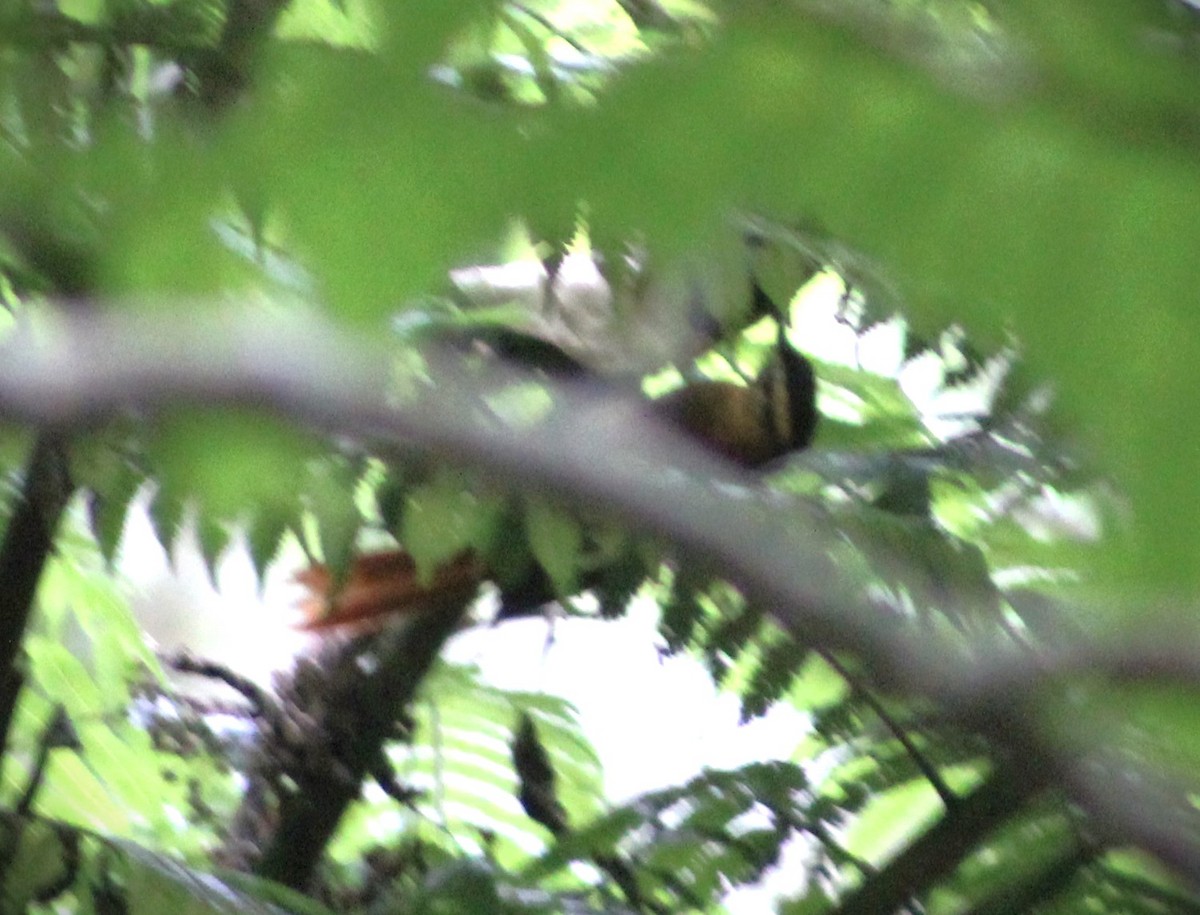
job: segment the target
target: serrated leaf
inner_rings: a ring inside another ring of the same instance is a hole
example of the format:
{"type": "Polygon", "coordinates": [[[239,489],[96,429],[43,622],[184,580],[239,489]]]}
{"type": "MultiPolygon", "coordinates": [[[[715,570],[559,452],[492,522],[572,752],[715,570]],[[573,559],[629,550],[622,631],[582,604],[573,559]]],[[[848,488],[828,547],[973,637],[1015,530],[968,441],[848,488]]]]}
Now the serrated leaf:
{"type": "Polygon", "coordinates": [[[148,514],[155,536],[169,558],[173,558],[174,547],[182,530],[187,509],[187,505],[183,495],[159,481],[148,509],[148,514]]]}
{"type": "Polygon", "coordinates": [[[538,733],[555,770],[558,795],[572,822],[587,822],[601,810],[602,775],[597,756],[581,731],[578,715],[568,703],[557,697],[500,690],[481,681],[475,667],[442,663],[436,666],[421,688],[424,699],[414,709],[417,727],[411,748],[394,748],[391,759],[411,784],[428,792],[420,805],[441,822],[452,821],[495,832],[502,840],[494,850],[498,860],[516,867],[545,846],[546,833],[524,814],[516,798],[518,780],[514,770],[510,748],[521,709],[536,721],[538,733]]]}
{"type": "Polygon", "coordinates": [[[110,835],[126,835],[131,826],[130,812],[121,804],[87,766],[79,755],[70,750],[58,749],[51,753],[44,784],[36,799],[35,810],[40,814],[110,835]]]}
{"type": "Polygon", "coordinates": [[[287,534],[300,528],[299,510],[276,505],[262,507],[255,514],[247,528],[246,533],[247,544],[251,560],[261,587],[268,568],[276,557],[287,534]]]}
{"type": "Polygon", "coordinates": [[[563,837],[522,875],[527,879],[542,879],[574,860],[620,860],[626,857],[636,868],[639,886],[652,886],[654,892],[675,899],[677,909],[697,907],[697,899],[712,901],[733,882],[756,880],[767,865],[776,860],[785,841],[806,822],[807,781],[800,766],[776,761],[725,771],[707,771],[683,785],[648,793],[563,837]],[[753,809],[771,818],[774,828],[743,831],[735,826],[742,814],[753,809]]]}
{"type": "Polygon", "coordinates": [[[88,502],[89,516],[93,533],[106,563],[111,567],[115,561],[122,538],[129,509],[145,480],[144,476],[125,463],[125,471],[117,475],[110,486],[103,491],[92,491],[88,502]]]}
{"type": "Polygon", "coordinates": [[[157,422],[147,452],[156,478],[167,491],[194,502],[208,518],[229,522],[252,516],[258,505],[294,505],[299,480],[303,480],[305,469],[318,452],[318,444],[311,436],[272,417],[252,411],[182,410],[162,416],[157,422]]]}
{"type": "Polygon", "coordinates": [[[349,569],[350,562],[355,553],[357,536],[362,524],[362,518],[355,500],[355,490],[359,477],[359,469],[357,463],[345,458],[333,457],[316,462],[310,466],[301,499],[315,522],[321,561],[332,571],[335,584],[341,581],[349,569]]]}
{"type": "Polygon", "coordinates": [[[443,468],[432,480],[409,491],[404,505],[399,540],[416,562],[419,575],[426,578],[432,575],[437,567],[466,550],[477,550],[488,555],[500,516],[501,505],[490,498],[479,495],[473,479],[457,471],[443,468]]]}
{"type": "Polygon", "coordinates": [[[34,680],[49,697],[62,703],[71,717],[83,719],[100,717],[108,710],[109,705],[96,686],[91,674],[80,660],[64,646],[31,633],[26,640],[26,651],[30,658],[34,680]]]}
{"type": "Polygon", "coordinates": [[[600,616],[605,619],[615,619],[623,615],[647,579],[648,570],[644,561],[635,551],[627,551],[623,556],[604,565],[598,581],[592,582],[592,588],[599,605],[600,616]]]}
{"type": "Polygon", "coordinates": [[[226,523],[205,513],[202,509],[195,518],[195,527],[198,545],[203,559],[210,583],[215,587],[217,582],[217,567],[222,556],[230,541],[230,532],[226,523]]]}
{"type": "Polygon", "coordinates": [[[734,611],[724,613],[718,623],[712,627],[704,647],[710,674],[718,685],[724,684],[732,666],[750,643],[751,638],[759,631],[764,617],[761,607],[745,604],[731,608],[726,607],[722,609],[734,611]]]}
{"type": "Polygon", "coordinates": [[[709,582],[709,578],[689,571],[685,568],[677,573],[667,596],[662,605],[659,628],[665,639],[669,651],[677,651],[690,644],[697,627],[705,615],[700,604],[704,588],[709,582]]]}
{"type": "Polygon", "coordinates": [[[165,818],[167,802],[177,805],[184,801],[182,786],[175,786],[171,791],[164,780],[148,732],[127,726],[120,727],[120,734],[107,724],[99,721],[78,721],[75,727],[82,745],[82,756],[89,768],[123,807],[142,823],[153,824],[165,818]]]}
{"type": "Polygon", "coordinates": [[[539,565],[544,569],[554,586],[556,594],[563,598],[578,591],[583,544],[583,529],[576,520],[561,509],[538,497],[529,496],[525,500],[524,524],[531,550],[539,565]]]}
{"type": "Polygon", "coordinates": [[[809,654],[809,649],[787,634],[781,634],[764,647],[750,677],[750,681],[742,693],[742,703],[740,717],[742,723],[765,713],[770,706],[784,695],[799,675],[801,668],[809,654]]]}
{"type": "Polygon", "coordinates": [[[87,510],[92,532],[108,565],[112,565],[122,536],[129,505],[147,479],[144,470],[135,463],[134,451],[137,441],[125,426],[119,425],[75,440],[70,451],[70,473],[75,484],[88,493],[87,510]]]}

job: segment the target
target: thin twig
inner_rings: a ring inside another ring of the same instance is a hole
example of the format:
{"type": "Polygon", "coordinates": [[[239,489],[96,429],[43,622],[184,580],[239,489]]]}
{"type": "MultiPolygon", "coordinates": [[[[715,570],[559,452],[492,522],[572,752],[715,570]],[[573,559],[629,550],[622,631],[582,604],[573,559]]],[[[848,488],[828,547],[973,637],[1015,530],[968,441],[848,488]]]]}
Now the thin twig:
{"type": "Polygon", "coordinates": [[[225,684],[245,698],[251,704],[251,710],[254,715],[266,715],[272,708],[274,703],[269,694],[248,678],[238,674],[224,665],[210,660],[199,658],[186,651],[180,651],[173,654],[162,657],[162,662],[172,669],[181,672],[219,681],[225,684]]]}
{"type": "Polygon", "coordinates": [[[892,715],[872,691],[831,652],[817,649],[816,653],[845,680],[851,689],[880,720],[901,745],[923,776],[931,785],[948,810],[954,807],[960,799],[944,780],[937,768],[916,745],[907,731],[892,715]]]}

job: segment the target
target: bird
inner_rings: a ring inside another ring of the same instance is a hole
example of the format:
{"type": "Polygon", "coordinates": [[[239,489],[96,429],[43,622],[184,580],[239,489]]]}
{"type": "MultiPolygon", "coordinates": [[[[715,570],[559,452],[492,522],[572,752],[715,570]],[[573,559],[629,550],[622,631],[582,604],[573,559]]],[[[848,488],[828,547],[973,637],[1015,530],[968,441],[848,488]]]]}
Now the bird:
{"type": "Polygon", "coordinates": [[[370,630],[385,622],[389,614],[420,611],[428,606],[432,595],[445,598],[457,595],[465,599],[473,595],[486,575],[486,566],[474,553],[464,551],[437,567],[429,578],[422,577],[414,558],[403,549],[375,550],[361,555],[353,560],[344,581],[336,583],[332,569],[321,563],[313,563],[293,575],[293,582],[301,587],[303,593],[295,606],[301,616],[298,628],[310,631],[337,629],[370,630]]]}
{"type": "Polygon", "coordinates": [[[780,323],[773,358],[754,381],[748,384],[712,379],[696,380],[652,401],[652,411],[685,434],[702,447],[746,469],[756,470],[790,454],[808,448],[815,435],[819,417],[816,401],[816,377],[810,361],[791,347],[780,323]]]}
{"type": "MultiPolygon", "coordinates": [[[[812,444],[819,418],[816,375],[810,361],[790,344],[782,314],[756,283],[752,285],[752,316],[771,315],[777,324],[774,353],[759,375],[743,382],[706,378],[696,379],[648,402],[651,415],[682,432],[700,447],[748,471],[761,471],[812,444]]],[[[335,576],[324,565],[314,564],[294,576],[305,592],[300,604],[303,630],[373,628],[391,617],[418,612],[454,592],[469,598],[490,574],[485,562],[473,552],[459,553],[424,577],[411,557],[401,548],[364,554],[353,560],[342,584],[335,585],[335,576]]],[[[479,340],[500,357],[536,368],[551,376],[573,378],[588,377],[588,367],[545,341],[494,325],[480,332],[479,340]]],[[[555,597],[546,577],[535,567],[531,579],[514,590],[511,603],[525,608],[546,603],[555,597]]]]}

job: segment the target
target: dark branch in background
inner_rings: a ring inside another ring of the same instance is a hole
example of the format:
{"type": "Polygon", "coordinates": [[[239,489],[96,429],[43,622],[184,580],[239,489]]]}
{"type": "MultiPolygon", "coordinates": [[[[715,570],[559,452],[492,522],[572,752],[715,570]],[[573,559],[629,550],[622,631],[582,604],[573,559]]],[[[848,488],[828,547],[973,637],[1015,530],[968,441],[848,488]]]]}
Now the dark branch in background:
{"type": "Polygon", "coordinates": [[[1088,825],[1101,841],[1114,845],[1126,844],[1129,834],[1137,835],[1137,844],[1188,881],[1193,889],[1200,887],[1200,814],[1194,802],[1195,788],[1138,765],[1131,760],[1096,757],[1060,763],[1057,775],[1059,782],[1090,815],[1088,825]]]}
{"type": "Polygon", "coordinates": [[[279,17],[291,0],[230,0],[226,7],[225,20],[217,46],[210,54],[203,55],[192,68],[199,81],[199,96],[206,105],[214,109],[225,107],[242,94],[248,85],[256,62],[279,17]]]}
{"type": "Polygon", "coordinates": [[[164,19],[171,12],[165,9],[162,16],[146,14],[101,24],[89,24],[54,11],[23,11],[18,14],[0,16],[0,46],[32,51],[56,50],[75,44],[89,44],[104,48],[146,47],[184,63],[194,73],[198,83],[197,92],[204,104],[215,110],[225,107],[241,95],[248,85],[257,59],[290,0],[230,0],[226,6],[224,23],[217,41],[190,40],[164,19]]]}
{"type": "MultiPolygon", "coordinates": [[[[1200,647],[1181,640],[1177,631],[1142,632],[1142,643],[1054,646],[1029,654],[1002,643],[962,646],[877,613],[829,557],[841,540],[822,514],[786,497],[764,494],[756,480],[704,455],[685,440],[651,421],[638,403],[592,388],[547,383],[558,407],[552,418],[536,428],[505,429],[460,406],[488,385],[515,379],[510,372],[469,380],[451,366],[434,366],[457,384],[438,385],[436,402],[398,406],[388,399],[392,352],[380,341],[364,341],[311,319],[257,315],[197,307],[187,323],[157,313],[55,316],[36,333],[17,331],[0,352],[0,416],[64,428],[100,421],[133,406],[143,413],[179,402],[251,406],[275,412],[321,430],[359,438],[384,452],[410,453],[415,448],[482,469],[504,482],[566,499],[671,542],[690,563],[719,572],[806,644],[854,655],[879,690],[925,697],[936,703],[944,719],[991,740],[1010,760],[983,788],[960,800],[942,821],[887,867],[887,899],[906,898],[929,881],[908,881],[918,862],[939,874],[937,861],[952,862],[1053,778],[1102,825],[1105,841],[1146,847],[1193,884],[1200,885],[1200,846],[1183,830],[1155,822],[1156,807],[1112,774],[1131,767],[1091,766],[1085,778],[1071,777],[1079,746],[1096,746],[1095,734],[1062,745],[1040,730],[1033,702],[1084,670],[1095,680],[1151,677],[1200,686],[1200,647]]],[[[304,881],[357,782],[331,787],[326,780],[312,797],[294,796],[259,871],[295,885],[304,881]],[[285,860],[291,847],[305,850],[298,862],[285,860]],[[301,826],[315,823],[318,833],[306,837],[301,826]]],[[[359,777],[370,769],[374,751],[359,744],[355,758],[359,777]]],[[[851,895],[848,911],[888,912],[885,906],[869,909],[851,895]]],[[[421,673],[398,671],[411,691],[421,673]]],[[[421,626],[451,625],[436,615],[421,626]]],[[[441,640],[430,633],[425,640],[431,652],[441,640]]],[[[387,715],[401,704],[399,687],[387,715]]]]}
{"type": "Polygon", "coordinates": [[[895,912],[912,899],[917,898],[954,870],[985,836],[1011,817],[1027,802],[1046,787],[1044,779],[1024,766],[1002,764],[984,783],[957,803],[933,826],[854,891],[845,897],[831,915],[882,915],[895,912]]]}
{"type": "Polygon", "coordinates": [[[17,15],[0,16],[0,46],[28,50],[44,50],[64,48],[71,44],[90,44],[102,47],[126,47],[136,45],[153,49],[172,56],[212,49],[210,44],[183,39],[153,20],[132,20],[115,25],[96,25],[83,22],[55,11],[26,10],[17,15]]]}
{"type": "Polygon", "coordinates": [[[347,807],[360,796],[363,780],[379,772],[387,741],[397,739],[408,707],[418,687],[462,617],[470,600],[457,594],[398,628],[329,647],[333,657],[319,663],[301,663],[280,687],[279,715],[266,718],[249,777],[253,785],[237,814],[223,857],[230,862],[298,890],[307,889],[326,847],[347,807]]]}
{"type": "Polygon", "coordinates": [[[24,678],[23,639],[33,608],[35,595],[42,571],[53,547],[54,535],[72,491],[60,436],[51,432],[42,432],[36,438],[27,467],[23,485],[0,546],[0,748],[7,749],[13,713],[24,678]]]}
{"type": "Polygon", "coordinates": [[[1035,910],[1042,903],[1051,901],[1066,889],[1078,876],[1080,871],[1096,860],[1101,850],[1096,846],[1077,839],[1058,856],[1036,871],[1021,885],[1005,885],[989,900],[971,910],[967,915],[1024,915],[1035,910]]]}

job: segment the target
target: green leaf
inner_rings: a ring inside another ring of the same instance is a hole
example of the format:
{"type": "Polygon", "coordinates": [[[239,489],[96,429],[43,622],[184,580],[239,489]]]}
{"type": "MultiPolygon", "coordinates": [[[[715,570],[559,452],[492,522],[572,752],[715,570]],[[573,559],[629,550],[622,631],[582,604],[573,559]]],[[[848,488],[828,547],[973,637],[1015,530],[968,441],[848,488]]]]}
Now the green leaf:
{"type": "Polygon", "coordinates": [[[36,634],[30,634],[27,638],[25,647],[31,661],[34,678],[46,695],[63,704],[71,717],[85,719],[98,717],[110,710],[110,704],[99,691],[90,673],[81,661],[65,646],[36,634]]]}
{"type": "Polygon", "coordinates": [[[740,717],[742,723],[765,713],[770,706],[784,695],[800,675],[801,670],[809,656],[809,649],[788,635],[782,634],[773,637],[762,631],[758,639],[761,655],[757,660],[748,683],[739,691],[742,697],[740,717]]]}
{"type": "Polygon", "coordinates": [[[278,554],[284,540],[288,533],[297,531],[301,528],[299,506],[285,507],[275,502],[270,505],[260,507],[253,517],[246,531],[248,549],[257,576],[261,585],[265,577],[267,570],[278,554]]]}
{"type": "Polygon", "coordinates": [[[132,443],[124,439],[122,430],[116,430],[113,434],[99,436],[76,443],[71,455],[71,473],[76,484],[89,491],[87,507],[91,528],[105,560],[110,566],[114,563],[124,530],[130,504],[146,481],[145,471],[136,465],[130,451],[132,443]]]}
{"type": "Polygon", "coordinates": [[[69,830],[58,828],[53,824],[31,818],[19,818],[10,814],[4,817],[2,830],[8,863],[0,901],[0,908],[7,912],[26,912],[40,894],[71,874],[72,846],[77,846],[81,838],[69,830]]]}
{"type": "Polygon", "coordinates": [[[335,582],[340,581],[347,572],[356,547],[357,537],[362,525],[362,518],[355,499],[355,488],[359,480],[360,468],[357,461],[349,458],[334,456],[310,463],[304,481],[301,499],[315,522],[320,558],[332,571],[335,582]]]}
{"type": "Polygon", "coordinates": [[[127,835],[132,825],[131,813],[90,769],[79,755],[65,748],[52,751],[47,769],[45,783],[37,798],[35,809],[39,814],[109,835],[127,835]]]}
{"type": "Polygon", "coordinates": [[[177,490],[170,487],[166,482],[159,480],[149,507],[149,516],[152,528],[159,543],[170,559],[173,555],[174,546],[182,530],[187,508],[185,495],[177,490]]]}
{"type": "Polygon", "coordinates": [[[847,697],[849,688],[844,679],[823,659],[815,654],[809,654],[798,678],[794,683],[788,693],[789,699],[796,708],[803,711],[809,711],[828,706],[847,697]]]}
{"type": "Polygon", "coordinates": [[[916,780],[892,789],[873,799],[848,832],[844,843],[847,851],[875,864],[882,864],[904,846],[906,842],[935,820],[944,810],[943,804],[932,786],[924,780],[916,780]]]}
{"type": "Polygon", "coordinates": [[[185,802],[185,785],[169,786],[163,777],[149,734],[144,730],[128,726],[119,726],[119,731],[105,723],[96,721],[82,721],[76,724],[76,731],[83,746],[82,755],[89,768],[135,821],[152,826],[160,823],[167,815],[167,806],[182,806],[185,802]]]}
{"type": "MultiPolygon", "coordinates": [[[[1060,861],[1075,862],[1081,870],[1085,859],[1072,823],[1062,815],[1034,815],[1020,817],[1013,823],[1007,824],[958,867],[950,880],[930,894],[928,910],[932,913],[976,910],[987,902],[1013,899],[1025,886],[1037,880],[1060,861]]],[[[1071,893],[1061,892],[1059,898],[1070,897],[1071,893]]],[[[1067,877],[1063,891],[1071,888],[1067,877]]]]}
{"type": "Polygon", "coordinates": [[[276,26],[276,37],[287,40],[317,40],[332,46],[370,49],[378,46],[382,12],[376,4],[367,0],[297,0],[288,4],[276,26]]]}
{"type": "Polygon", "coordinates": [[[789,899],[780,904],[777,910],[778,915],[824,915],[834,909],[834,902],[822,888],[811,888],[802,898],[789,899]]]}
{"type": "Polygon", "coordinates": [[[502,505],[492,497],[479,494],[477,483],[471,475],[447,467],[439,469],[431,480],[408,491],[403,510],[398,539],[416,562],[419,576],[427,578],[441,565],[469,548],[488,553],[495,537],[503,535],[497,529],[502,505]]]}
{"type": "MultiPolygon", "coordinates": [[[[242,890],[232,883],[223,881],[217,874],[191,868],[170,857],[146,849],[132,843],[123,842],[116,845],[128,867],[123,888],[125,895],[138,906],[134,911],[171,911],[186,915],[221,915],[232,912],[242,915],[286,915],[291,910],[313,915],[328,915],[329,910],[309,902],[299,909],[285,908],[257,897],[257,893],[242,890]]],[[[291,901],[291,894],[279,893],[274,898],[291,901]]],[[[244,885],[254,886],[246,881],[238,881],[244,885]]]]}
{"type": "Polygon", "coordinates": [[[228,524],[201,510],[196,517],[197,542],[203,559],[210,583],[215,587],[217,582],[217,569],[221,558],[230,542],[231,534],[228,524]]]}
{"type": "MultiPolygon", "coordinates": [[[[194,499],[204,516],[213,521],[231,521],[247,518],[258,505],[277,506],[285,510],[295,505],[298,480],[302,479],[307,464],[320,452],[314,439],[286,424],[253,411],[180,410],[159,420],[148,448],[151,465],[168,497],[194,499]]],[[[167,508],[167,524],[178,519],[173,506],[167,508]]]]}
{"type": "Polygon", "coordinates": [[[524,501],[524,524],[530,548],[539,565],[544,569],[554,586],[555,593],[562,598],[578,592],[583,545],[583,529],[577,520],[563,510],[536,496],[527,496],[524,501]]]}

